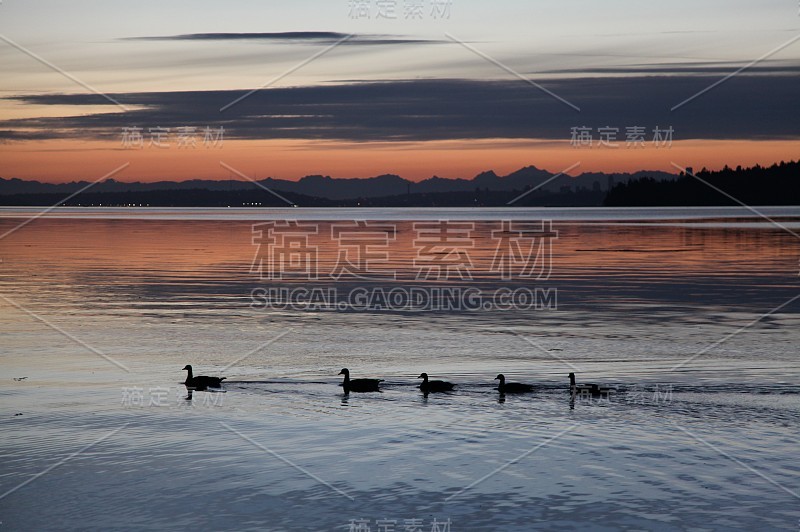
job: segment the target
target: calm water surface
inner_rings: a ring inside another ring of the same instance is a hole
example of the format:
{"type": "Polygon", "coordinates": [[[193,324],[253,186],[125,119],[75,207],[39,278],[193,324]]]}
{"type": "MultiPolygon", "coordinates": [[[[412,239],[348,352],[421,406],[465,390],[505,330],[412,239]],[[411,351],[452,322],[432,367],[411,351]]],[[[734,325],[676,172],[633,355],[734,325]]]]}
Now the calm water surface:
{"type": "Polygon", "coordinates": [[[414,519],[427,532],[449,519],[451,530],[771,530],[797,530],[800,523],[800,467],[797,460],[800,419],[800,236],[800,208],[759,208],[773,223],[745,209],[445,209],[439,210],[56,209],[20,227],[36,209],[0,209],[0,397],[0,520],[5,530],[92,529],[351,530],[351,522],[367,521],[374,532],[387,519],[400,531],[414,519]],[[429,295],[438,290],[549,290],[548,308],[388,309],[338,308],[353,290],[413,289],[429,295]],[[503,221],[552,222],[552,261],[539,278],[503,278],[492,269],[503,221]],[[301,250],[315,249],[317,278],[270,279],[253,261],[264,257],[264,242],[252,225],[287,220],[310,222],[319,230],[302,242],[301,250]],[[469,222],[469,275],[418,279],[419,222],[469,222]],[[394,232],[384,259],[373,261],[376,278],[330,277],[348,243],[351,260],[360,244],[332,239],[336,227],[354,220],[392,223],[394,232]],[[253,290],[333,289],[332,305],[254,305],[253,290]],[[200,374],[227,376],[224,393],[194,392],[189,401],[180,368],[190,362],[200,374]],[[384,378],[383,393],[343,395],[336,373],[348,366],[354,375],[384,378]],[[601,382],[617,388],[608,398],[569,400],[567,373],[576,372],[580,382],[601,382]],[[537,386],[533,395],[499,397],[492,379],[499,373],[537,386]],[[454,393],[423,396],[415,387],[420,371],[458,384],[454,393]]]}

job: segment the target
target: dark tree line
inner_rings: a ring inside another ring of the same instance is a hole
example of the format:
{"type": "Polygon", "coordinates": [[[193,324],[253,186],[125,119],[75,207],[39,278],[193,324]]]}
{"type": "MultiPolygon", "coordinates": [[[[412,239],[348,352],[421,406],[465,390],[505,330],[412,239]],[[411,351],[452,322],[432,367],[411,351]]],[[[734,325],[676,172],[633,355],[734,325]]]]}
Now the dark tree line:
{"type": "Polygon", "coordinates": [[[619,183],[610,190],[604,202],[604,206],[727,206],[739,204],[732,197],[748,205],[800,205],[800,161],[777,163],[769,167],[756,166],[749,168],[738,167],[734,169],[726,167],[718,171],[710,171],[703,169],[693,174],[683,173],[675,181],[660,181],[650,178],[643,178],[624,183],[619,183]]]}

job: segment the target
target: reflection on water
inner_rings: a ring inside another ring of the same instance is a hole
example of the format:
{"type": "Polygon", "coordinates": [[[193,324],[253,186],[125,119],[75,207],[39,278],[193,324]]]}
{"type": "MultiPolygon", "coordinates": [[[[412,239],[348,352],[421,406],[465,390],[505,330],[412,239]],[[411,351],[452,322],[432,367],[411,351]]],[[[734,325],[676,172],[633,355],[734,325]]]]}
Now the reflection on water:
{"type": "MultiPolygon", "coordinates": [[[[235,306],[257,286],[293,283],[291,276],[284,275],[280,282],[254,270],[254,259],[263,259],[251,223],[240,221],[67,220],[43,218],[3,239],[3,266],[0,272],[7,291],[26,294],[66,308],[98,305],[145,312],[167,306],[186,309],[228,303],[235,306]]],[[[772,302],[796,286],[800,244],[793,235],[767,224],[759,230],[724,227],[687,227],[563,222],[552,225],[558,239],[552,240],[552,258],[547,271],[521,281],[525,284],[557,288],[562,301],[581,306],[600,304],[664,301],[687,304],[772,302]]],[[[344,274],[336,284],[331,275],[341,263],[341,252],[357,254],[358,250],[330,237],[335,222],[316,222],[317,233],[307,235],[307,247],[314,250],[317,286],[362,282],[392,284],[384,280],[394,276],[403,286],[460,281],[469,286],[500,286],[500,272],[493,264],[497,259],[499,222],[476,221],[463,250],[468,270],[441,270],[442,274],[419,279],[420,250],[426,247],[413,222],[393,222],[397,237],[377,252],[386,254],[386,260],[373,260],[368,264],[378,280],[344,274]]],[[[11,219],[1,219],[0,230],[4,232],[17,223],[11,219]]]]}
{"type": "MultiPolygon", "coordinates": [[[[120,210],[110,217],[90,211],[38,219],[0,241],[0,330],[2,334],[0,495],[72,455],[70,459],[0,500],[3,528],[11,530],[125,528],[283,530],[347,530],[351,520],[407,519],[452,520],[452,530],[596,529],[787,528],[798,522],[796,437],[800,415],[797,303],[764,315],[798,294],[800,246],[794,236],[770,225],[743,219],[740,211],[682,209],[679,222],[655,223],[667,210],[632,224],[588,210],[570,218],[554,213],[551,272],[507,280],[493,266],[500,217],[537,222],[538,211],[504,211],[501,215],[465,210],[431,214],[474,223],[467,248],[471,278],[417,278],[418,238],[413,222],[398,221],[386,262],[375,262],[381,279],[330,278],[341,258],[333,226],[347,218],[323,221],[304,245],[317,250],[318,279],[264,279],[251,269],[258,252],[251,223],[270,220],[263,212],[161,212],[150,218],[120,210]],[[261,287],[358,287],[540,287],[558,291],[557,308],[387,312],[252,308],[251,290],[261,287]],[[343,366],[364,377],[382,378],[381,393],[345,394],[334,376],[343,366]],[[224,394],[187,389],[180,368],[189,361],[199,374],[225,376],[224,394]],[[422,371],[458,384],[451,394],[422,394],[415,378],[422,371]],[[617,390],[606,398],[570,394],[568,373],[582,382],[600,382],[617,390]],[[534,384],[535,394],[499,395],[493,377],[501,372],[510,380],[534,384]],[[128,373],[99,354],[125,363],[128,373]]],[[[357,219],[398,220],[397,211],[368,211],[357,219]]],[[[0,218],[0,234],[18,224],[20,219],[0,218]]],[[[297,209],[298,218],[318,220],[297,209]]]]}

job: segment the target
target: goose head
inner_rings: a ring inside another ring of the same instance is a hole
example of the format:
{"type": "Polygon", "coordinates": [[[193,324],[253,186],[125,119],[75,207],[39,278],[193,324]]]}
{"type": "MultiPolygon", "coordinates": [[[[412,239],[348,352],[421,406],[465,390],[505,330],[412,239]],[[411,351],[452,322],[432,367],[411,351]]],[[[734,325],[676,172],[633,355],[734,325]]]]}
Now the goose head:
{"type": "Polygon", "coordinates": [[[505,376],[502,374],[498,374],[495,378],[494,380],[498,380],[502,383],[504,383],[505,379],[505,376]]]}
{"type": "Polygon", "coordinates": [[[428,374],[426,373],[421,373],[418,378],[423,379],[426,381],[428,380],[428,374]]]}
{"type": "Polygon", "coordinates": [[[187,364],[181,369],[183,370],[192,371],[192,366],[187,364]]]}
{"type": "Polygon", "coordinates": [[[349,376],[349,371],[347,368],[343,368],[339,373],[338,375],[342,375],[349,376]]]}

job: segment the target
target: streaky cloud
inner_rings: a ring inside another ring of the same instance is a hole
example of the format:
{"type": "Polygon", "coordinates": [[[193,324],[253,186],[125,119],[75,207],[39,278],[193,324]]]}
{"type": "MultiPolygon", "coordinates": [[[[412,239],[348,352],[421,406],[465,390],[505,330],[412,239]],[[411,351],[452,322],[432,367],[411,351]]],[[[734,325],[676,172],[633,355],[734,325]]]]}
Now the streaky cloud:
{"type": "MultiPolygon", "coordinates": [[[[665,75],[688,75],[693,74],[699,76],[718,76],[729,74],[746,64],[738,61],[720,61],[718,62],[667,63],[658,63],[646,65],[641,64],[603,67],[585,67],[570,69],[555,69],[540,71],[528,75],[541,74],[574,74],[583,75],[587,74],[624,75],[636,74],[665,75]]],[[[800,64],[780,62],[769,63],[765,61],[761,64],[751,66],[747,69],[748,75],[773,74],[795,74],[800,72],[800,64]]]]}
{"type": "MultiPolygon", "coordinates": [[[[282,43],[332,44],[341,40],[350,35],[345,33],[325,31],[297,31],[293,32],[232,33],[199,33],[157,36],[150,36],[128,37],[120,40],[137,41],[239,41],[248,41],[282,43]]],[[[412,44],[442,44],[449,43],[449,41],[436,39],[422,39],[396,35],[356,34],[342,45],[389,45],[412,44]]]]}

